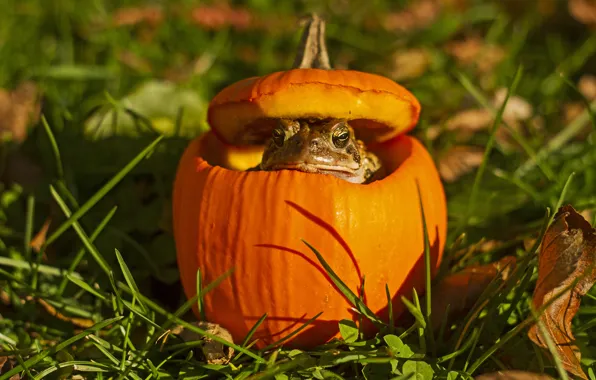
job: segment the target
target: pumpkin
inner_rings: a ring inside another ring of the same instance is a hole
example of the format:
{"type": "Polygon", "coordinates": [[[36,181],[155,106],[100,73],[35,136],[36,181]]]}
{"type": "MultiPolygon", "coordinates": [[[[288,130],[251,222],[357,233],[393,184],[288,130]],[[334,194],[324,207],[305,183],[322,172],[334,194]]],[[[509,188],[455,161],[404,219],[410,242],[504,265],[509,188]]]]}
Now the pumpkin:
{"type": "MultiPolygon", "coordinates": [[[[213,98],[207,115],[212,130],[190,142],[180,161],[174,185],[173,200],[173,226],[181,279],[187,297],[196,296],[197,270],[201,273],[204,285],[233,268],[234,272],[203,296],[203,310],[208,320],[228,329],[235,340],[242,340],[263,314],[268,315],[254,334],[258,348],[270,344],[293,332],[318,313],[323,314],[283,344],[294,347],[312,347],[338,336],[340,319],[359,320],[351,305],[334,284],[304,241],[316,248],[333,270],[354,293],[362,294],[368,307],[382,318],[388,318],[387,286],[390,292],[394,317],[405,311],[401,296],[411,296],[413,288],[424,292],[424,240],[420,201],[423,205],[431,251],[431,267],[434,274],[440,262],[446,234],[446,203],[443,188],[433,160],[420,142],[404,133],[416,124],[420,109],[419,101],[403,87],[384,77],[350,70],[329,70],[325,68],[305,68],[295,64],[296,69],[241,81],[226,88],[213,98]],[[333,176],[286,170],[274,171],[244,171],[260,162],[264,142],[272,128],[270,121],[279,117],[339,117],[348,119],[373,152],[382,160],[387,176],[367,185],[349,183],[333,176]]],[[[302,41],[313,44],[312,34],[322,36],[324,24],[314,16],[302,41]]],[[[365,323],[364,332],[373,332],[373,326],[365,323]]]]}

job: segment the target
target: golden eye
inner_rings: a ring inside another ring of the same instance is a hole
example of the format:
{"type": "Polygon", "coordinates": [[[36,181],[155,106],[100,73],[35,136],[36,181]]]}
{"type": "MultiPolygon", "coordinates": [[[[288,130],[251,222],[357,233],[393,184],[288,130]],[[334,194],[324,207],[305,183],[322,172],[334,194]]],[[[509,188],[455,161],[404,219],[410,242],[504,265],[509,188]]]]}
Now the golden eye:
{"type": "Polygon", "coordinates": [[[334,144],[337,148],[342,148],[346,146],[350,137],[350,134],[348,129],[344,127],[345,128],[338,128],[338,130],[334,132],[332,139],[332,140],[334,144]]]}
{"type": "Polygon", "coordinates": [[[282,128],[277,128],[273,130],[272,137],[273,141],[276,145],[280,147],[284,145],[285,139],[285,132],[282,128]]]}

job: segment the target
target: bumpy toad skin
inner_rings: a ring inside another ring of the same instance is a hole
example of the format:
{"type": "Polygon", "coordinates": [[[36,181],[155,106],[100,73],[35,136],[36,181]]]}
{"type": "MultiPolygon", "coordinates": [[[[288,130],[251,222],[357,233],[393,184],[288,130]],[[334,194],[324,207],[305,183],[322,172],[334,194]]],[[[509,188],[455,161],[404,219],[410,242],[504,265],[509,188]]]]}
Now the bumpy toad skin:
{"type": "Polygon", "coordinates": [[[280,119],[277,128],[273,130],[272,136],[267,143],[260,165],[251,170],[263,170],[267,171],[289,169],[312,173],[329,174],[353,183],[369,183],[381,169],[381,163],[377,156],[367,150],[363,142],[356,139],[353,129],[349,125],[347,121],[336,119],[280,119]]]}

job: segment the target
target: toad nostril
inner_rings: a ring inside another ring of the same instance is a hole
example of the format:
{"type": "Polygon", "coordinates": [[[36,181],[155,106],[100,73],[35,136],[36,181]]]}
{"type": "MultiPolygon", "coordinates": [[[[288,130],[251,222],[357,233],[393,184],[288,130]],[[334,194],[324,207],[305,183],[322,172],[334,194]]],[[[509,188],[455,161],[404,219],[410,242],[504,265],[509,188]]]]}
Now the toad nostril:
{"type": "Polygon", "coordinates": [[[312,140],[310,143],[310,148],[313,149],[317,149],[319,146],[319,141],[317,140],[312,140]]]}

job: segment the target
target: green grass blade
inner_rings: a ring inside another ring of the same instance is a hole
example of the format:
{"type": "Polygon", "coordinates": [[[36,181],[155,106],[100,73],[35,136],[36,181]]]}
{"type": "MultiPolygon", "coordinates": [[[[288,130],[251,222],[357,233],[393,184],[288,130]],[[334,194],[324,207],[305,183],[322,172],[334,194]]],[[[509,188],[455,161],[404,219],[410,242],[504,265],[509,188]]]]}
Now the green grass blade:
{"type": "Polygon", "coordinates": [[[55,160],[57,176],[60,180],[64,178],[64,170],[61,157],[60,151],[57,142],[49,124],[44,114],[41,117],[42,124],[49,140],[55,160]]]}
{"type": "Polygon", "coordinates": [[[549,225],[551,223],[559,209],[562,205],[564,201],[570,185],[575,175],[575,172],[572,172],[567,179],[564,185],[560,195],[556,203],[553,208],[554,212],[549,221],[549,225]]]}
{"type": "MultiPolygon", "coordinates": [[[[63,294],[65,290],[67,283],[69,279],[68,276],[71,275],[82,260],[86,252],[85,248],[83,246],[77,253],[75,257],[71,263],[66,273],[66,276],[62,280],[59,286],[56,294],[59,296],[63,294]]],[[[89,238],[90,243],[93,243],[109,222],[112,218],[117,210],[117,206],[114,206],[102,220],[94,230],[89,238]]]]}
{"type": "Polygon", "coordinates": [[[275,342],[271,344],[260,350],[261,352],[265,352],[275,347],[282,345],[282,344],[298,334],[307,327],[313,322],[321,315],[324,313],[320,312],[314,316],[307,321],[301,326],[295,330],[291,333],[287,335],[275,342]]]}
{"type": "Polygon", "coordinates": [[[390,331],[393,332],[394,328],[394,324],[393,305],[391,295],[389,289],[388,284],[385,284],[385,286],[387,301],[388,307],[387,305],[388,311],[388,324],[390,328],[390,331]]]}
{"type": "Polygon", "coordinates": [[[521,79],[523,70],[521,65],[516,72],[514,79],[508,89],[507,94],[503,102],[497,112],[483,156],[482,162],[475,176],[466,213],[465,223],[469,225],[469,219],[474,213],[481,182],[491,152],[494,144],[496,133],[500,125],[505,108],[511,95],[514,94],[521,79]]]}
{"type": "Polygon", "coordinates": [[[66,273],[65,278],[69,281],[73,283],[89,293],[102,300],[106,302],[107,298],[88,284],[80,279],[74,277],[70,274],[66,273]]]}
{"type": "Polygon", "coordinates": [[[425,334],[428,337],[431,351],[434,357],[436,354],[436,344],[431,324],[432,304],[432,275],[431,260],[430,243],[426,218],[425,215],[423,201],[419,183],[416,181],[420,211],[421,215],[424,244],[425,279],[425,288],[426,292],[425,299],[426,302],[425,307],[425,318],[428,329],[425,334]]]}
{"type": "Polygon", "coordinates": [[[205,322],[206,318],[203,306],[202,284],[202,277],[201,273],[200,268],[197,269],[196,278],[196,287],[198,299],[197,300],[197,306],[199,314],[201,318],[205,322]]]}
{"type": "Polygon", "coordinates": [[[141,308],[144,312],[148,311],[139,297],[140,293],[139,289],[128,267],[124,261],[119,251],[115,248],[115,254],[126,282],[133,293],[133,297],[138,300],[141,308]]]}
{"type": "Polygon", "coordinates": [[[368,318],[374,323],[381,325],[385,325],[361,300],[356,294],[352,292],[346,284],[341,280],[316,249],[304,240],[302,240],[304,244],[308,246],[315,255],[329,276],[340,291],[357,310],[368,318]]]}
{"type": "Polygon", "coordinates": [[[24,239],[24,249],[25,259],[31,263],[31,243],[33,232],[33,224],[35,209],[35,197],[32,195],[27,196],[26,219],[24,239]]]}
{"type": "Polygon", "coordinates": [[[68,347],[74,343],[86,337],[87,336],[100,330],[107,326],[119,321],[124,317],[117,317],[108,319],[98,323],[78,334],[52,347],[45,351],[40,353],[25,361],[24,365],[15,366],[14,368],[0,376],[0,380],[5,380],[22,371],[26,368],[30,368],[41,361],[48,356],[60,351],[68,347]]]}
{"type": "Polygon", "coordinates": [[[46,241],[44,246],[48,246],[66,231],[70,227],[85,214],[125,177],[128,173],[150,153],[152,152],[157,145],[163,138],[163,136],[159,136],[143,150],[110,180],[76,211],[71,215],[68,218],[62,225],[58,227],[46,241]]]}
{"type": "Polygon", "coordinates": [[[584,110],[582,113],[572,120],[569,124],[562,128],[560,132],[544,145],[544,147],[537,153],[535,158],[532,158],[526,161],[519,166],[514,173],[515,176],[522,177],[526,175],[534,166],[541,163],[551,154],[562,148],[567,143],[583,130],[586,124],[590,119],[590,115],[596,107],[596,99],[590,105],[589,109],[584,110]]]}
{"type": "MultiPolygon", "coordinates": [[[[90,240],[89,238],[76,219],[72,223],[76,232],[83,243],[87,249],[91,254],[102,270],[108,275],[111,271],[108,264],[90,240]]],[[[67,218],[71,219],[71,212],[70,210],[64,201],[56,191],[52,185],[50,185],[50,192],[60,207],[67,218]]]]}

